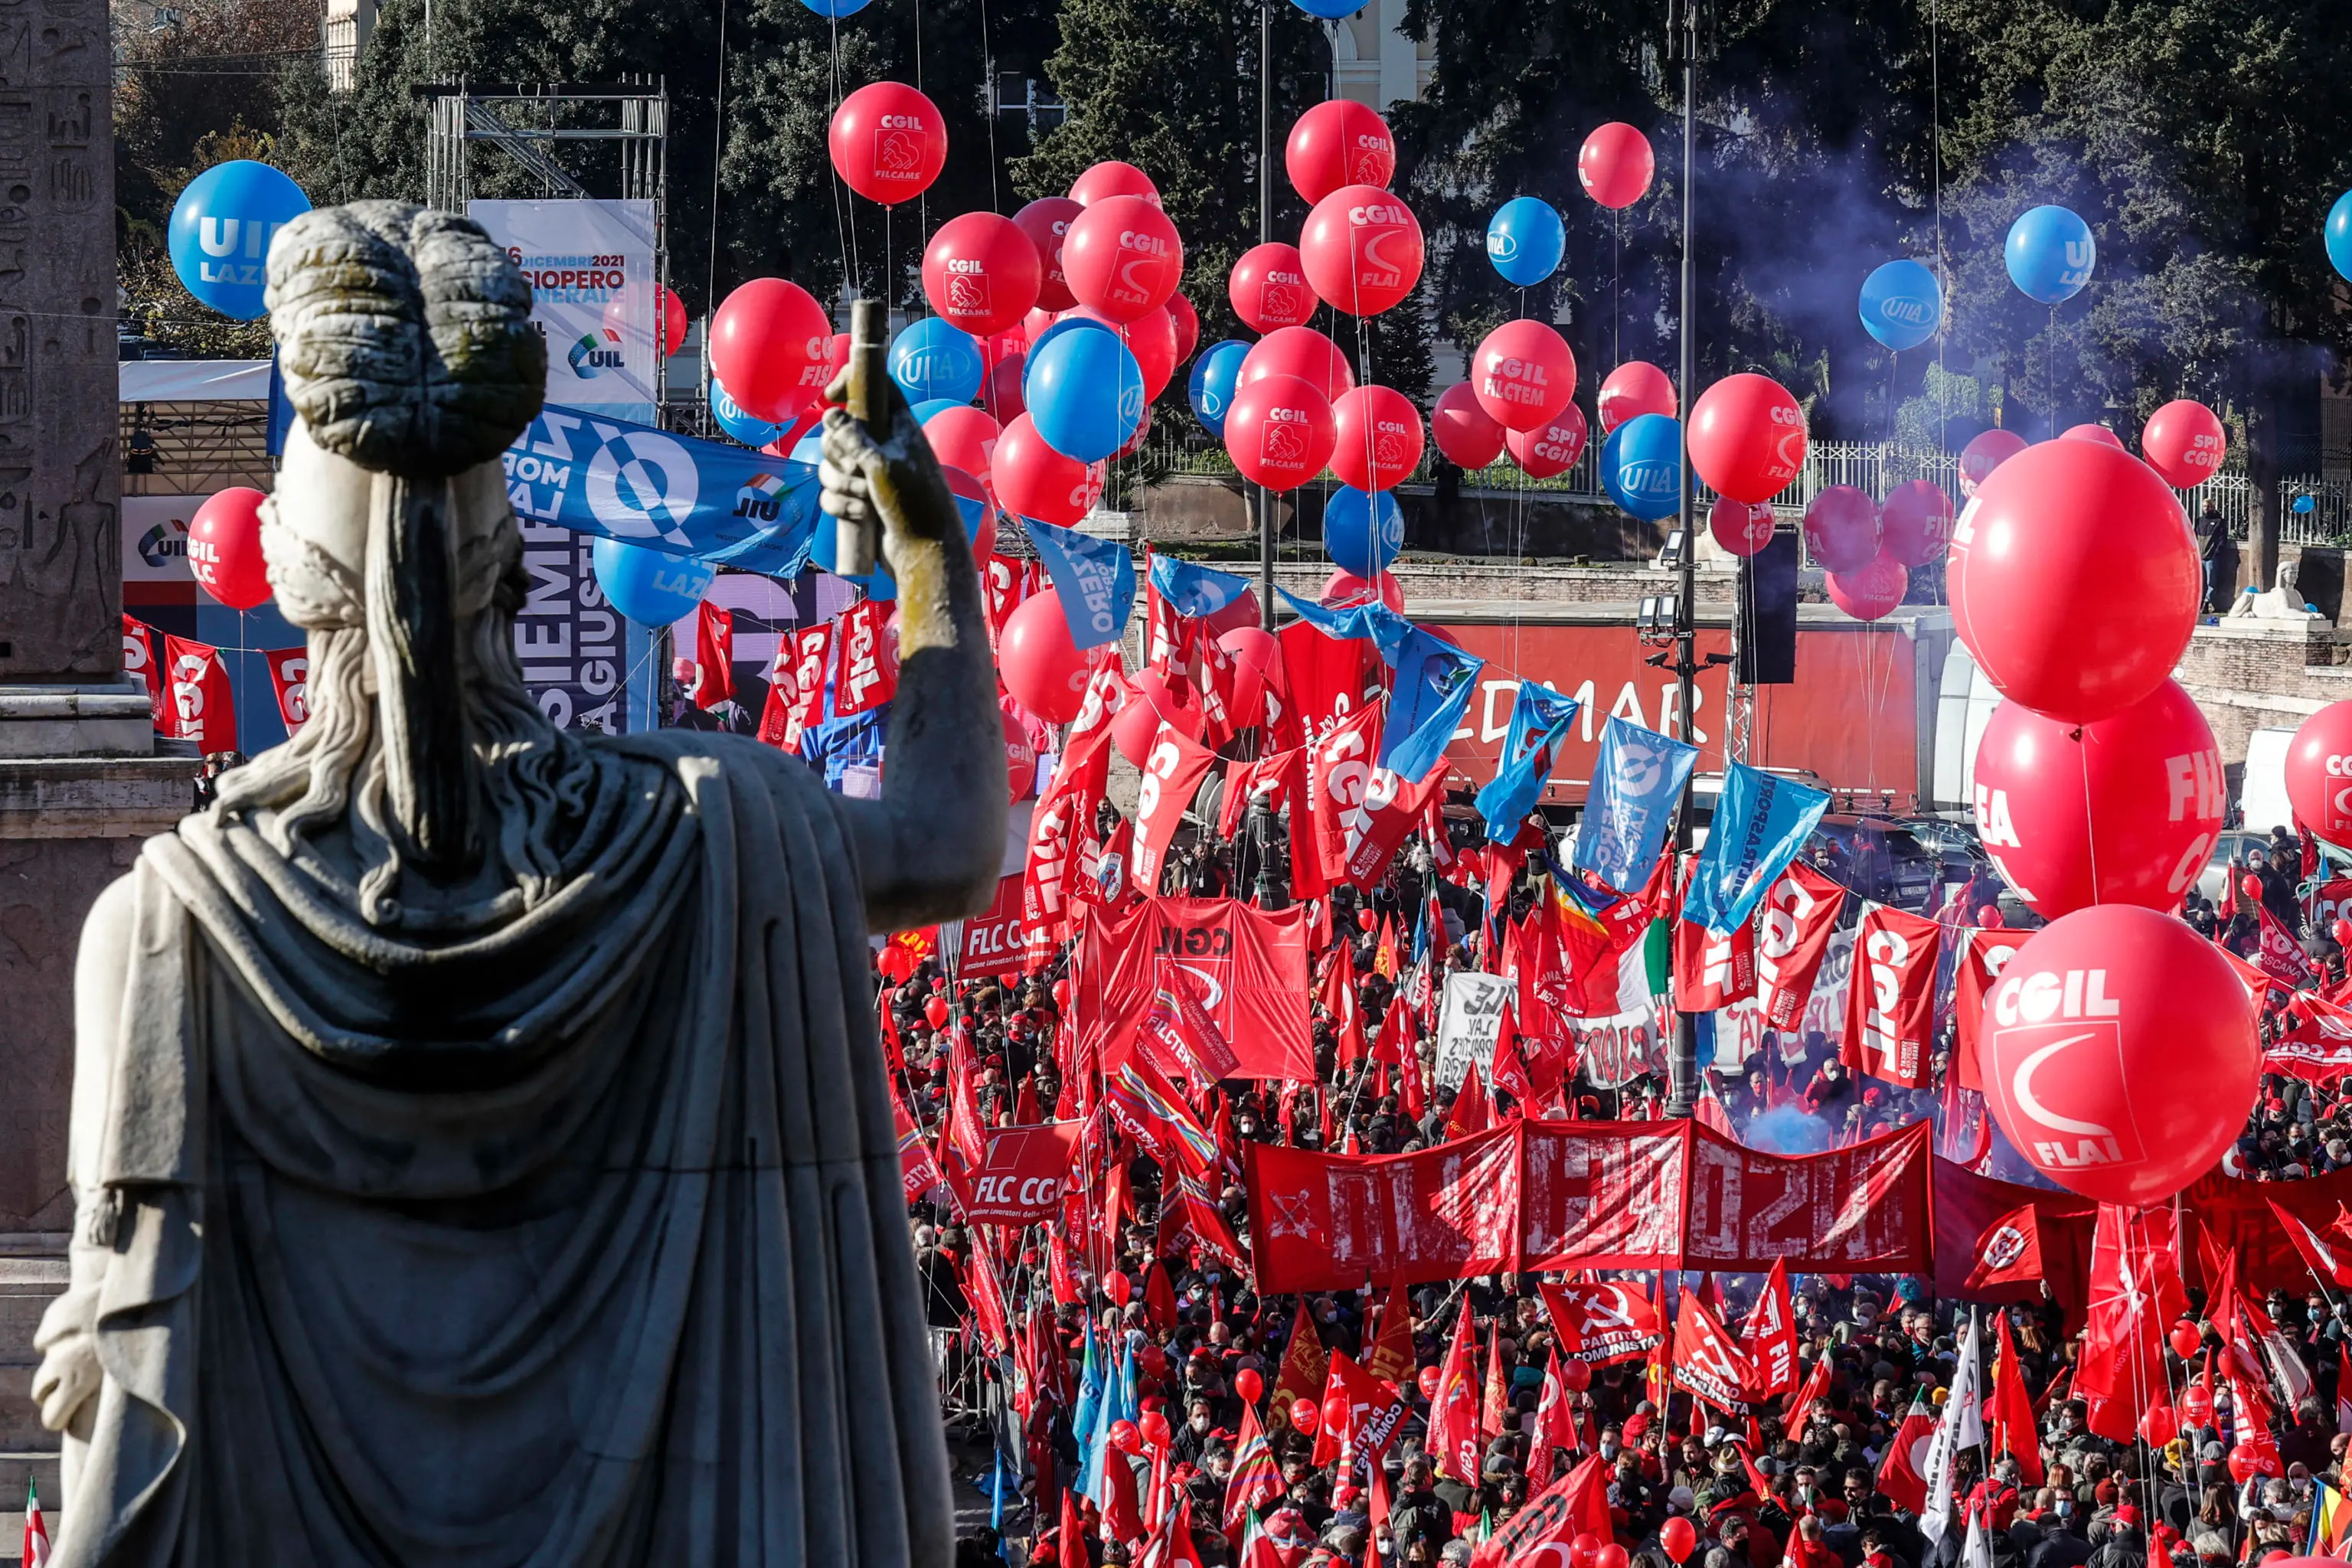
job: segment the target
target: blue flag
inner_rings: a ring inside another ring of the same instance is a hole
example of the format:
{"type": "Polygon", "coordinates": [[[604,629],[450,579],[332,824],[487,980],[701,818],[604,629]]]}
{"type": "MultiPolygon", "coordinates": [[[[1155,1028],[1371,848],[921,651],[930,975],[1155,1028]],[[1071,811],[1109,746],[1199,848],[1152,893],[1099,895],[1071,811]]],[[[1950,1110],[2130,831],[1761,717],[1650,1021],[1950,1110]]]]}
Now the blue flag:
{"type": "Polygon", "coordinates": [[[1378,764],[1409,782],[1420,782],[1438,763],[1473,695],[1485,661],[1420,628],[1409,627],[1401,646],[1377,754],[1378,764]]]}
{"type": "Polygon", "coordinates": [[[1083,1322],[1084,1346],[1079,1384],[1072,1417],[1072,1431],[1075,1435],[1090,1436],[1096,1413],[1103,1395],[1104,1377],[1092,1321],[1090,1316],[1083,1322]]]}
{"type": "Polygon", "coordinates": [[[1109,1430],[1121,1420],[1134,1422],[1140,1416],[1130,1347],[1122,1347],[1118,1354],[1116,1369],[1097,1412],[1095,1425],[1082,1459],[1079,1479],[1072,1489],[1080,1495],[1089,1497],[1100,1507],[1106,1499],[1102,1489],[1103,1464],[1127,1461],[1109,1447],[1109,1430]]]}
{"type": "Polygon", "coordinates": [[[549,524],[772,576],[795,576],[804,570],[819,521],[817,472],[814,465],[575,410],[548,406],[509,447],[501,458],[510,503],[524,529],[549,524]]]}
{"type": "Polygon", "coordinates": [[[1115,641],[1123,634],[1133,605],[1137,584],[1132,557],[1125,544],[1087,535],[1074,530],[1024,518],[1023,524],[1052,579],[1076,648],[1087,649],[1115,641]]]}
{"type": "Polygon", "coordinates": [[[1521,680],[1495,775],[1476,796],[1476,807],[1486,819],[1488,839],[1505,844],[1514,837],[1551,773],[1559,744],[1580,705],[1543,683],[1521,680]]]}
{"type": "Polygon", "coordinates": [[[1588,799],[1579,827],[1573,863],[1577,868],[1594,872],[1611,887],[1625,892],[1636,892],[1645,885],[1659,858],[1669,818],[1696,763],[1696,748],[1612,716],[1604,729],[1588,799]]]}
{"type": "Polygon", "coordinates": [[[1372,639],[1385,664],[1394,668],[1406,637],[1413,630],[1410,622],[1381,603],[1370,603],[1335,610],[1278,588],[1276,594],[1303,619],[1336,639],[1372,639]]]}
{"type": "Polygon", "coordinates": [[[1250,588],[1247,580],[1242,576],[1186,562],[1167,554],[1155,552],[1150,560],[1150,581],[1160,598],[1178,615],[1190,617],[1206,616],[1224,610],[1250,588]]]}
{"type": "Polygon", "coordinates": [[[1707,843],[1695,868],[1681,916],[1726,935],[1748,920],[1769,886],[1788,868],[1831,804],[1828,793],[1733,762],[1727,762],[1722,794],[1712,819],[1707,843]]]}

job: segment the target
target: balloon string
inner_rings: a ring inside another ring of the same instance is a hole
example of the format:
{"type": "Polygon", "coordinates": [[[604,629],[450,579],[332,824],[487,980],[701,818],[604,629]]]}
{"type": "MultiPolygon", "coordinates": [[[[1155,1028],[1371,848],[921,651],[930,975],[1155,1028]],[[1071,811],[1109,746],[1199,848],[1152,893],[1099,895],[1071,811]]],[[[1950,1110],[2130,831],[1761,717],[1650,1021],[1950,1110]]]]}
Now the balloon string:
{"type": "MultiPolygon", "coordinates": [[[[862,264],[858,258],[853,205],[845,220],[838,171],[830,184],[836,226],[837,243],[843,269],[843,291],[845,296],[856,294],[862,274],[862,264]]],[[[838,17],[829,16],[829,68],[832,101],[827,121],[837,112],[843,97],[838,41],[838,17]]]]}
{"type": "Polygon", "coordinates": [[[2088,781],[2087,754],[2088,748],[2084,727],[2077,726],[2071,734],[2075,742],[2083,784],[2085,816],[2085,845],[2092,882],[2090,903],[2095,904],[2100,901],[2100,879],[2096,861],[2096,848],[2092,792],[2088,781]]]}
{"type": "Polygon", "coordinates": [[[995,124],[998,110],[995,98],[996,83],[993,63],[992,38],[986,0],[979,0],[979,15],[982,33],[982,104],[986,118],[991,189],[991,211],[1001,211],[995,124]]]}

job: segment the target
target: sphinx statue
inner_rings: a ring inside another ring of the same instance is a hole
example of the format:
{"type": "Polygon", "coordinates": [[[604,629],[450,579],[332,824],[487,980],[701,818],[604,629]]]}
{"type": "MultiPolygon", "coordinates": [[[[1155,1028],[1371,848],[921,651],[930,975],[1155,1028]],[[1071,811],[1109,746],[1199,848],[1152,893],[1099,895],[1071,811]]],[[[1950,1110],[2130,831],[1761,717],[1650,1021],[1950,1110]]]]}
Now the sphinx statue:
{"type": "Polygon", "coordinates": [[[70,1286],[44,1319],[35,1392],[46,1424],[66,1434],[60,1565],[265,1565],[940,1564],[953,1556],[949,1478],[872,1006],[867,933],[976,911],[992,893],[1003,846],[1004,773],[975,571],[950,495],[903,403],[882,431],[827,416],[823,506],[878,526],[900,589],[902,667],[880,799],[843,800],[802,763],[740,737],[675,731],[604,738],[552,729],[521,683],[509,623],[527,595],[499,455],[540,409],[545,364],[524,279],[470,221],[394,203],[361,203],[298,218],[270,249],[269,307],[296,425],[263,531],[278,605],[308,634],[314,716],[296,738],[221,778],[217,805],[153,840],[89,916],[79,958],[70,1173],[78,1210],[70,1286]]]}

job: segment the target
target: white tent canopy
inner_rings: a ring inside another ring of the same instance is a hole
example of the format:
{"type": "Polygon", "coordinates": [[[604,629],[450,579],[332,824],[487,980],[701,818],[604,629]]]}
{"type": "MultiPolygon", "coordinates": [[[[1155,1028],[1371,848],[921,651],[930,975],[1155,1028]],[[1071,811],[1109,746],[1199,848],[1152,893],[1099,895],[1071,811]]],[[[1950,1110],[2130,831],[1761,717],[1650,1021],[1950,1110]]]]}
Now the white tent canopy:
{"type": "Polygon", "coordinates": [[[270,361],[263,360],[158,360],[124,362],[120,364],[120,403],[224,401],[268,401],[270,361]]]}

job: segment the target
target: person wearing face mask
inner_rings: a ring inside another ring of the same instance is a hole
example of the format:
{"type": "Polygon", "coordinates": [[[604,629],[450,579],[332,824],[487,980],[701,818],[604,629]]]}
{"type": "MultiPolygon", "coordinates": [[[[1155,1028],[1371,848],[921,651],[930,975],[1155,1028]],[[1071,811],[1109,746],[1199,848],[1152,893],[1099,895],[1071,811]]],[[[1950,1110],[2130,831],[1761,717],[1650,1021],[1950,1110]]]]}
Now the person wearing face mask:
{"type": "Polygon", "coordinates": [[[1172,1458],[1179,1463],[1198,1465],[1213,1439],[1214,1426],[1213,1405],[1208,1396],[1201,1395],[1190,1399],[1184,1422],[1171,1434],[1171,1451],[1172,1458]]]}

